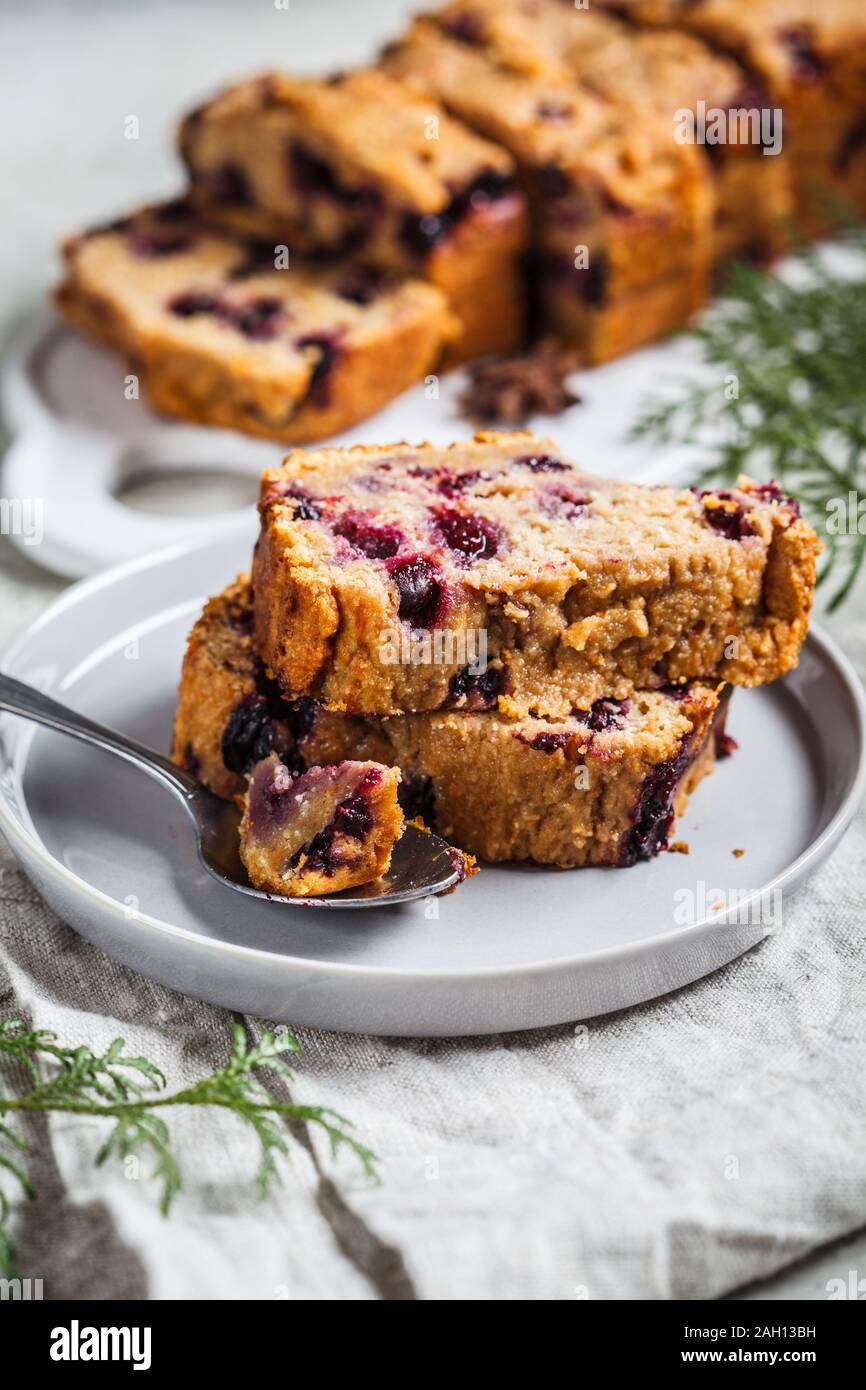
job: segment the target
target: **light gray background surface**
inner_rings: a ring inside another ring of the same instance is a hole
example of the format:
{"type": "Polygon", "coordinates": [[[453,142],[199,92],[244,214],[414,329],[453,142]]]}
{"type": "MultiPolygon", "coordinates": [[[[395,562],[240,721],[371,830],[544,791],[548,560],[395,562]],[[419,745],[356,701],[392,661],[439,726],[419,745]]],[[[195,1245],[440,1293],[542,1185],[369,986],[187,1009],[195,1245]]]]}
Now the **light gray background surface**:
{"type": "MultiPolygon", "coordinates": [[[[225,80],[269,66],[314,70],[359,62],[398,29],[410,5],[397,0],[290,0],[289,10],[276,9],[271,0],[145,3],[93,3],[0,5],[4,78],[0,88],[0,138],[5,192],[3,225],[0,229],[0,331],[5,336],[57,277],[56,242],[71,227],[113,215],[143,199],[172,194],[180,177],[171,142],[172,123],[187,108],[225,80]],[[140,119],[140,140],[124,139],[124,119],[132,113],[140,119]]],[[[861,1235],[836,1244],[744,1294],[756,1298],[827,1298],[827,1280],[866,1270],[866,1238],[861,1235]]],[[[0,652],[40,611],[61,587],[0,539],[0,652]]],[[[15,884],[15,900],[37,939],[41,930],[60,953],[71,951],[66,930],[48,922],[1,857],[6,867],[0,896],[15,884]]],[[[862,673],[866,667],[865,606],[862,590],[839,620],[830,625],[862,673]]],[[[463,1057],[468,1106],[483,1098],[485,1045],[463,1057]]],[[[814,932],[820,936],[836,911],[832,864],[823,876],[824,892],[815,898],[814,932]]],[[[388,1293],[388,1280],[374,1277],[356,1261],[356,1274],[341,1286],[342,1297],[367,1297],[371,1289],[388,1293]]],[[[340,1039],[311,1040],[314,1071],[340,1055],[340,1039]]],[[[846,899],[862,905],[866,872],[860,859],[857,883],[846,883],[846,899]]],[[[399,1045],[383,1048],[379,1065],[398,1066],[407,1060],[399,1045]]],[[[76,1027],[82,1023],[73,989],[63,1003],[76,1027]]],[[[326,1216],[320,1187],[319,1205],[339,1243],[339,1215],[326,1216]]],[[[18,956],[12,972],[21,985],[30,967],[18,956]]],[[[694,1027],[713,1028],[712,1014],[699,1015],[694,1027]]],[[[617,1030],[630,1030],[630,1014],[619,1016],[617,1030]]],[[[57,1209],[57,1222],[70,1226],[63,1203],[57,1209]]],[[[737,964],[728,973],[731,989],[738,989],[737,964]]],[[[143,1287],[132,1279],[129,1294],[140,1297],[143,1287]]],[[[219,1297],[249,1296],[227,1288],[219,1297]]],[[[515,1201],[520,1201],[518,1174],[514,1175],[515,1201]]],[[[369,1259],[388,1258],[389,1246],[369,1259]]]]}

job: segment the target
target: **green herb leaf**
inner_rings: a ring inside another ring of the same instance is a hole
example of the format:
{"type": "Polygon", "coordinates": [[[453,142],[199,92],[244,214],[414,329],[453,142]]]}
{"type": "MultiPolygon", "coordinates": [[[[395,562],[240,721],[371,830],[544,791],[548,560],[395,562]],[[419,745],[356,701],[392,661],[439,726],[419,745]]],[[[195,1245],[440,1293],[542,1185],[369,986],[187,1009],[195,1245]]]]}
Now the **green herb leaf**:
{"type": "MultiPolygon", "coordinates": [[[[647,402],[631,436],[698,447],[706,460],[695,481],[734,481],[743,470],[774,478],[797,500],[826,543],[820,582],[833,578],[829,609],[836,609],[851,592],[866,558],[866,503],[860,518],[859,502],[866,491],[866,273],[842,278],[832,271],[821,254],[808,247],[799,252],[796,272],[783,280],[746,264],[734,266],[722,300],[692,334],[705,363],[718,368],[714,381],[686,381],[674,397],[647,402]]],[[[866,227],[850,227],[841,242],[866,260],[866,227]]]]}
{"type": "Polygon", "coordinates": [[[28,1150],[25,1138],[2,1119],[14,1113],[69,1113],[94,1116],[112,1124],[94,1159],[98,1166],[111,1159],[149,1158],[153,1164],[151,1176],[160,1186],[160,1208],[166,1215],[182,1185],[181,1168],[172,1150],[170,1129],[157,1111],[165,1107],[204,1106],[225,1108],[248,1126],[258,1139],[260,1154],[255,1182],[262,1198],[280,1177],[279,1160],[287,1154],[290,1132],[281,1121],[291,1119],[317,1126],[326,1134],[333,1156],[344,1146],[353,1153],[369,1176],[375,1175],[375,1155],[351,1135],[351,1123],[331,1109],[278,1101],[256,1073],[272,1073],[284,1079],[292,1078],[283,1055],[302,1051],[291,1033],[275,1036],[265,1030],[257,1042],[251,1044],[240,1024],[233,1027],[231,1051],[226,1066],[183,1090],[168,1093],[165,1075],[148,1058],[126,1055],[124,1039],[116,1038],[102,1056],[83,1046],[70,1047],[59,1044],[53,1032],[29,1030],[19,1019],[0,1020],[0,1059],[22,1068],[33,1084],[28,1091],[11,1093],[0,1083],[0,1276],[12,1277],[15,1255],[7,1229],[12,1203],[2,1180],[5,1173],[28,1198],[35,1196],[20,1155],[28,1150]]]}

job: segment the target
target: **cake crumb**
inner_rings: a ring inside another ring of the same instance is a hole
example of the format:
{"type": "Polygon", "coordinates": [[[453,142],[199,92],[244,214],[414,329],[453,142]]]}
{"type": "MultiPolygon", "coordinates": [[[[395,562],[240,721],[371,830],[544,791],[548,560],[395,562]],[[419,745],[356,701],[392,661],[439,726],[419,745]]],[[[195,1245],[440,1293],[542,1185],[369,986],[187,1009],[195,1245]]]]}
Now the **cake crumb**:
{"type": "Polygon", "coordinates": [[[742,848],[734,848],[732,851],[733,856],[738,858],[743,857],[746,851],[742,848]]]}
{"type": "Polygon", "coordinates": [[[689,855],[690,851],[690,847],[688,842],[681,840],[670,842],[669,851],[675,853],[689,855]]]}

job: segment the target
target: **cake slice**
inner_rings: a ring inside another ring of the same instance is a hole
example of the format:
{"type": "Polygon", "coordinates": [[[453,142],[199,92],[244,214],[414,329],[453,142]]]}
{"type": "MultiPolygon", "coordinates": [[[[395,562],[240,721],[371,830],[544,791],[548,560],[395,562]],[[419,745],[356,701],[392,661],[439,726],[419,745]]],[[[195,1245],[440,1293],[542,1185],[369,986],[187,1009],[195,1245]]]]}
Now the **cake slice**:
{"type": "Polygon", "coordinates": [[[227,89],[186,118],[180,131],[180,146],[196,198],[215,215],[246,232],[286,242],[294,249],[342,254],[348,249],[388,268],[427,278],[445,292],[463,327],[453,355],[462,359],[513,347],[521,337],[523,324],[520,264],[526,237],[524,205],[510,155],[451,119],[434,100],[422,99],[379,72],[359,71],[324,80],[271,74],[227,89]]]}
{"type": "Polygon", "coordinates": [[[693,788],[732,747],[724,728],[730,689],[695,685],[639,693],[626,701],[601,699],[587,712],[558,721],[508,719],[496,713],[450,712],[365,719],[329,712],[313,702],[281,701],[259,662],[251,639],[252,599],[248,580],[243,577],[209,603],[192,631],[183,665],[172,758],[216,793],[244,804],[248,772],[256,780],[277,774],[284,783],[316,764],[345,766],[345,759],[399,766],[402,776],[397,795],[407,817],[417,817],[471,854],[493,861],[530,860],[567,867],[595,864],[625,866],[650,857],[662,849],[693,788]]]}
{"type": "Polygon", "coordinates": [[[638,22],[686,29],[720,50],[736,56],[765,86],[774,105],[784,110],[785,150],[791,162],[798,216],[807,235],[822,235],[841,217],[866,214],[866,9],[860,0],[704,0],[620,0],[616,7],[638,22]]]}
{"type": "Polygon", "coordinates": [[[398,770],[371,763],[346,761],[293,775],[274,751],[252,768],[240,828],[240,856],[254,887],[291,898],[330,894],[377,879],[387,872],[395,843],[402,835],[404,824],[396,796],[400,777],[398,770]]]}
{"type": "Polygon", "coordinates": [[[282,253],[275,244],[263,245],[204,223],[183,200],[143,209],[128,218],[69,239],[65,246],[67,274],[55,297],[59,309],[74,326],[126,356],[157,409],[193,421],[235,429],[288,442],[308,442],[335,433],[373,413],[433,369],[454,326],[444,295],[425,281],[398,279],[356,263],[306,267],[290,258],[286,269],[276,269],[282,253]]]}
{"type": "Polygon", "coordinates": [[[493,51],[448,33],[432,20],[422,18],[413,24],[404,40],[390,46],[380,60],[388,72],[426,92],[482,134],[504,146],[516,160],[532,213],[532,252],[537,313],[542,326],[576,348],[587,363],[602,362],[683,326],[707,298],[711,257],[712,191],[706,164],[694,146],[677,144],[667,121],[581,89],[573,80],[528,73],[493,51]]]}
{"type": "Polygon", "coordinates": [[[633,691],[699,679],[751,686],[771,681],[795,665],[806,632],[815,579],[816,535],[776,486],[743,479],[731,490],[699,492],[619,482],[586,474],[561,455],[552,441],[525,433],[483,433],[449,448],[403,445],[295,452],[281,468],[263,474],[260,536],[253,565],[256,645],[262,660],[287,696],[309,696],[338,711],[380,714],[447,708],[496,708],[512,717],[561,718],[602,698],[626,699],[633,691]]]}
{"type": "Polygon", "coordinates": [[[461,37],[527,74],[573,81],[604,99],[666,121],[673,135],[682,111],[700,109],[744,114],[730,119],[730,140],[698,145],[709,166],[715,204],[711,254],[716,262],[742,254],[766,259],[783,249],[793,208],[788,163],[784,150],[769,155],[759,138],[762,112],[771,105],[768,90],[732,58],[709,47],[693,34],[670,31],[636,31],[608,14],[550,0],[454,0],[429,18],[446,33],[461,37]]]}

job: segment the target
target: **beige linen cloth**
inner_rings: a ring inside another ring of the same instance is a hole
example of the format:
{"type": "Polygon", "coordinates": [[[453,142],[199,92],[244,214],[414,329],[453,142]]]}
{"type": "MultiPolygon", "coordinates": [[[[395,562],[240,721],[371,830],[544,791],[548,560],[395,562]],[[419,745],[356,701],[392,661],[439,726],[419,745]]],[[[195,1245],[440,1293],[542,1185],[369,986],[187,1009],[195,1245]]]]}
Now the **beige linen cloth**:
{"type": "MultiPolygon", "coordinates": [[[[385,1040],[301,1030],[293,1098],[332,1106],[349,1117],[381,1159],[381,1183],[371,1185],[348,1154],[333,1162],[316,1136],[297,1130],[283,1185],[261,1203],[251,1186],[257,1151],[232,1115],[177,1111],[169,1115],[186,1184],[168,1220],[159,1215],[154,1185],[114,1164],[94,1169],[101,1122],[63,1117],[30,1125],[31,1169],[39,1199],[17,1205],[13,1226],[22,1273],[44,1281],[45,1298],[206,1299],[691,1299],[716,1297],[772,1272],[866,1222],[866,823],[862,814],[829,863],[786,901],[783,930],[724,970],[658,1002],[589,1022],[586,1033],[567,1026],[482,1040],[385,1040]]],[[[116,964],[58,920],[0,848],[0,1017],[18,1016],[101,1050],[118,1034],[161,1066],[174,1089],[223,1064],[232,1015],[176,994],[116,964]]],[[[56,587],[0,544],[0,646],[44,605],[56,587]]],[[[866,670],[865,593],[832,626],[861,672],[866,670]]]]}

